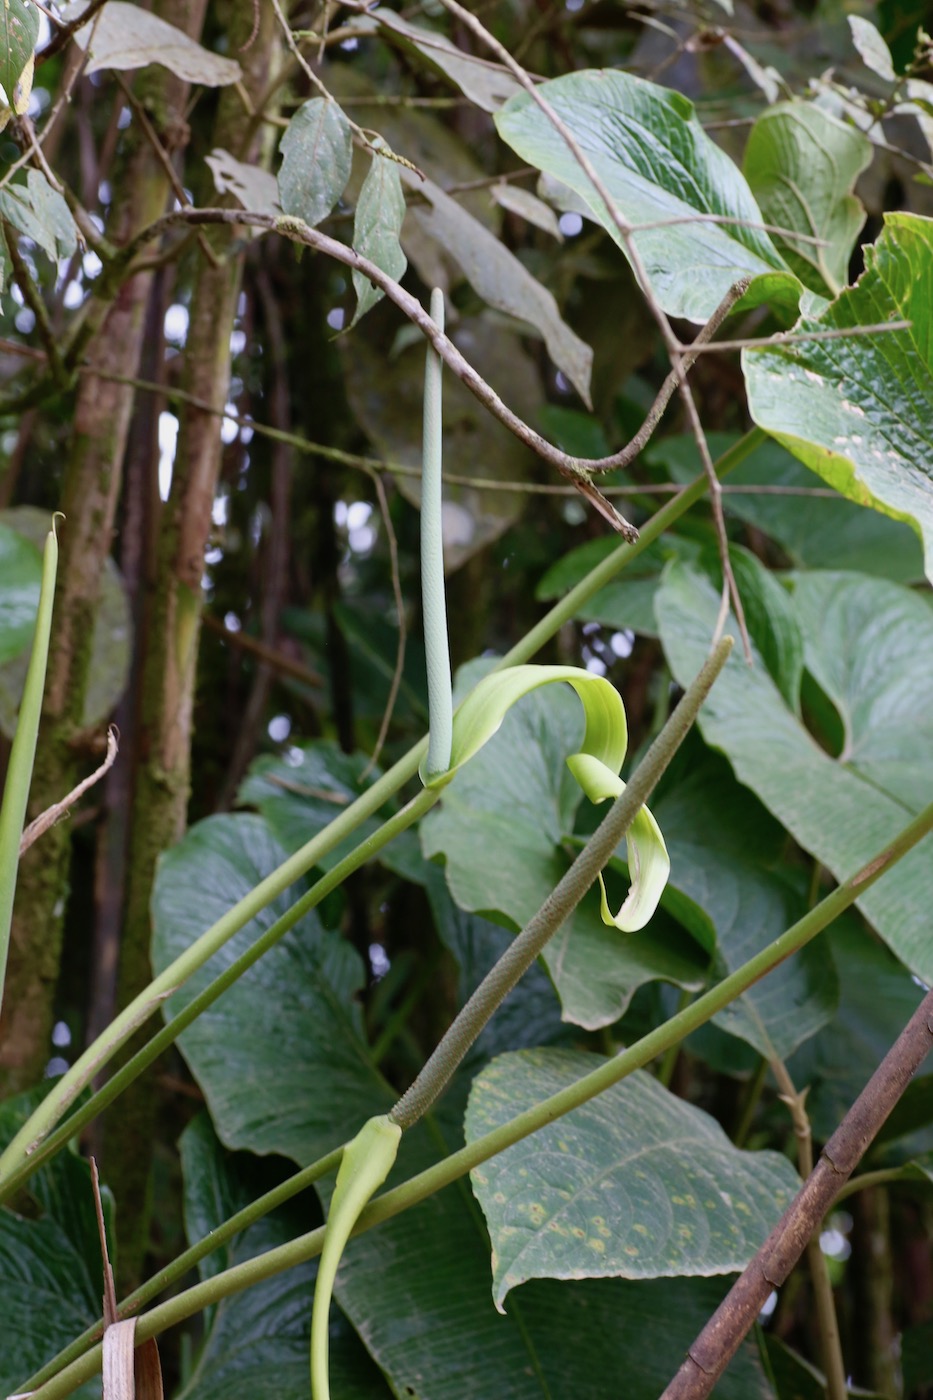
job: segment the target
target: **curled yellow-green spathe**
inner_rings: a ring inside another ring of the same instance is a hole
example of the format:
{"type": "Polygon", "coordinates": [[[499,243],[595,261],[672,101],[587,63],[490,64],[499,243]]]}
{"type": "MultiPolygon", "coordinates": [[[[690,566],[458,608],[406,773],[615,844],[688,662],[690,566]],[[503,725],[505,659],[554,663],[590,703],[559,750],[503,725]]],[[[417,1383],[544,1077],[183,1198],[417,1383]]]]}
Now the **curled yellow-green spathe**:
{"type": "Polygon", "coordinates": [[[312,1311],[310,1363],[312,1400],[330,1400],[329,1381],[329,1310],[337,1269],[345,1246],[364,1206],[386,1178],[395,1160],[402,1130],[386,1115],[379,1115],[367,1121],[356,1136],[344,1149],[328,1216],[318,1270],[312,1311]]]}
{"type": "MultiPolygon", "coordinates": [[[[488,675],[479,682],[454,713],[451,764],[444,773],[429,775],[423,763],[420,776],[426,787],[437,790],[451,781],[457,772],[497,732],[509,708],[529,692],[553,681],[570,683],[583,704],[586,726],[581,750],[567,759],[568,766],[587,797],[594,803],[619,796],[625,786],[619,776],[627,747],[627,725],[622,697],[609,681],[577,667],[522,665],[488,675]]],[[[661,831],[647,807],[641,808],[626,836],[631,889],[618,914],[611,913],[601,876],[601,913],[604,922],[628,933],[643,928],[654,913],[669,876],[670,862],[661,831]]]]}

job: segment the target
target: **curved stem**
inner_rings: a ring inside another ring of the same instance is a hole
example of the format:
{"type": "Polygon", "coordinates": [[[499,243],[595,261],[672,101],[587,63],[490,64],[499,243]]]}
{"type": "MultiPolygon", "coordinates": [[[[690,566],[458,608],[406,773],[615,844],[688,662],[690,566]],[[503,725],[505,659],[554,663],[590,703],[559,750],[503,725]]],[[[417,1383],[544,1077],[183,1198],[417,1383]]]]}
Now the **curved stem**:
{"type": "Polygon", "coordinates": [[[431,1107],[492,1015],[592,885],[643,806],[693,724],[701,706],[732,651],[731,637],[721,639],[605,818],[548,898],[472,994],[415,1080],[388,1115],[403,1129],[409,1128],[431,1107]]]}
{"type": "MultiPolygon", "coordinates": [[[[429,779],[446,772],[450,765],[452,745],[453,711],[443,556],[442,511],[442,360],[430,341],[426,351],[423,414],[423,447],[421,501],[421,553],[422,599],[429,707],[429,741],[426,775],[429,779]]],[[[441,334],[444,330],[444,295],[436,287],[431,294],[431,316],[441,334]]]]}

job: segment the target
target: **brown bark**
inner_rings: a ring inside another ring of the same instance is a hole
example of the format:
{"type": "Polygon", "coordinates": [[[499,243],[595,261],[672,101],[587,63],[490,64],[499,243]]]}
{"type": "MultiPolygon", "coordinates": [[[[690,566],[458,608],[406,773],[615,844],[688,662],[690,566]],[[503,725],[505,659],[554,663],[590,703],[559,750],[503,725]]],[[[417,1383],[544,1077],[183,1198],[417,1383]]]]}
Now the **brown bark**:
{"type": "MultiPolygon", "coordinates": [[[[185,828],[189,790],[192,718],[200,628],[205,550],[209,540],[221,455],[220,418],[188,401],[181,414],[171,489],[160,523],[155,582],[144,630],[137,771],[130,835],[124,926],[118,978],[118,1003],[125,1006],[150,980],[150,900],[158,855],[179,839],[185,828]]],[[[237,229],[228,227],[213,237],[214,264],[201,261],[188,327],[183,382],[186,393],[220,411],[226,402],[230,379],[230,341],[242,279],[243,247],[237,229]]],[[[118,1111],[105,1124],[105,1160],[121,1209],[121,1282],[130,1287],[140,1275],[148,1234],[147,1200],[151,1145],[158,1106],[149,1083],[123,1094],[118,1111]]],[[[246,52],[239,51],[254,27],[253,0],[237,0],[229,15],[230,52],[237,53],[244,70],[243,85],[252,99],[266,90],[279,34],[272,9],[263,7],[259,32],[246,52]]],[[[227,88],[220,99],[213,141],[246,161],[258,159],[259,136],[238,92],[227,88]]]]}
{"type": "MultiPolygon", "coordinates": [[[[60,505],[65,515],[46,694],[30,804],[31,818],[58,800],[74,786],[93,743],[82,726],[92,637],[105,563],[109,556],[134,392],[106,376],[136,372],[152,275],[143,273],[128,279],[117,289],[84,356],[92,370],[82,376],[76,394],[73,428],[60,505]]],[[[0,1027],[0,1095],[15,1091],[39,1080],[49,1052],[54,1000],[61,957],[63,921],[69,886],[71,847],[68,823],[54,828],[21,862],[7,976],[3,1023],[0,1027]]],[[[136,126],[127,131],[125,149],[112,183],[116,194],[108,233],[115,244],[123,243],[164,213],[169,186],[163,166],[136,126]]],[[[138,88],[157,129],[170,144],[178,145],[185,128],[180,113],[189,87],[162,68],[149,68],[138,88]]],[[[169,21],[183,26],[186,17],[203,12],[205,0],[167,0],[158,10],[169,21]]]]}

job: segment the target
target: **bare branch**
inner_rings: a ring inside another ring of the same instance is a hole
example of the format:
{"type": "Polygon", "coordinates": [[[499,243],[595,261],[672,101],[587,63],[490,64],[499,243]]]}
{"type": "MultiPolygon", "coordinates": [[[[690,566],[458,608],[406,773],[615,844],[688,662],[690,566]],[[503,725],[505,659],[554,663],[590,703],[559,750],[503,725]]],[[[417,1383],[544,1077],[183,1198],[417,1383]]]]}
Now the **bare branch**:
{"type": "Polygon", "coordinates": [[[102,779],[112,766],[116,758],[118,750],[118,735],[114,726],[110,726],[107,735],[107,752],[104,761],[94,772],[75,787],[65,798],[51,806],[25,828],[22,834],[19,851],[20,856],[42,835],[62,817],[80,798],[83,794],[102,779]]]}

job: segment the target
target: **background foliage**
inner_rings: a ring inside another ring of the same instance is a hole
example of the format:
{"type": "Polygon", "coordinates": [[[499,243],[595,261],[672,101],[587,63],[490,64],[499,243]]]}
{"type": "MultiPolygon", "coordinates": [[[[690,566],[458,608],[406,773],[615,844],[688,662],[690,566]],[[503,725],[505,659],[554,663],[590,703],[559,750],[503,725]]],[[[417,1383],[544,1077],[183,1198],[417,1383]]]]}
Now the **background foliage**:
{"type": "MultiPolygon", "coordinates": [[[[731,341],[872,327],[855,338],[789,339],[699,357],[689,377],[713,458],[749,451],[722,482],[725,529],[754,664],[734,656],[652,804],[672,853],[671,883],[649,928],[629,936],[603,926],[592,891],[481,1037],[433,1114],[404,1138],[396,1181],[424,1169],[630,1043],[771,942],[927,806],[933,784],[930,446],[933,82],[921,7],[764,4],[506,0],[482,7],[482,22],[545,88],[636,234],[629,240],[547,117],[463,19],[434,3],[372,14],[355,5],[107,1],[94,26],[58,34],[27,0],[11,0],[0,23],[2,283],[0,294],[0,761],[6,761],[29,651],[49,513],[65,511],[53,647],[31,807],[40,813],[100,762],[108,719],[121,730],[117,766],[21,863],[0,1041],[0,1137],[10,1140],[54,1079],[148,981],[417,742],[428,726],[417,561],[423,355],[422,332],[357,268],[295,242],[296,220],[365,256],[421,302],[443,287],[451,344],[534,433],[512,435],[454,374],[445,374],[445,526],[451,642],[461,692],[597,566],[620,560],[537,654],[608,676],[623,693],[636,760],[709,650],[723,583],[715,514],[704,494],[625,569],[606,519],[528,443],[536,432],[574,458],[606,457],[638,430],[671,363],[631,263],[686,342],[742,275],[751,280],[725,331],[731,341]]],[[[831,1134],[933,980],[931,856],[927,842],[821,936],[657,1063],[428,1200],[353,1241],[337,1276],[331,1382],[336,1396],[606,1396],[651,1400],[800,1184],[788,1089],[800,1092],[817,1142],[831,1134]]],[[[575,697],[549,687],[526,698],[428,816],[301,920],[81,1137],[99,1160],[121,1294],[395,1101],[475,985],[559,879],[597,822],[563,765],[583,732],[575,697]]],[[[926,1064],[862,1164],[868,1179],[823,1226],[848,1374],[865,1392],[918,1399],[933,1391],[933,1070],[926,1064]]],[[[86,1164],[65,1150],[0,1211],[0,1286],[16,1311],[0,1342],[0,1389],[11,1394],[99,1315],[99,1253],[86,1164]]],[[[307,1262],[220,1301],[160,1343],[167,1382],[181,1397],[305,1395],[312,1265],[307,1262]]],[[[771,1400],[824,1394],[810,1275],[801,1266],[728,1370],[716,1395],[771,1400]]],[[[676,395],[656,436],[627,470],[598,477],[600,489],[639,527],[703,469],[687,413],[676,395]]],[[[207,1279],[319,1224],[333,1184],[327,1177],[199,1263],[207,1279]]],[[[169,1021],[402,800],[394,799],[244,928],[164,1006],[169,1021]]],[[[628,869],[623,845],[607,876],[620,904],[628,869]]]]}

